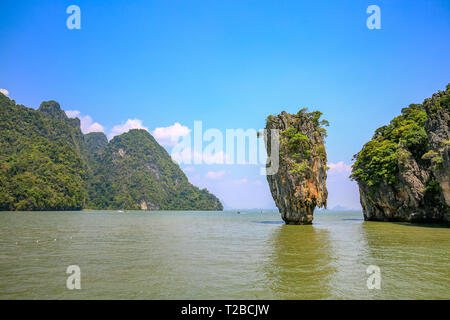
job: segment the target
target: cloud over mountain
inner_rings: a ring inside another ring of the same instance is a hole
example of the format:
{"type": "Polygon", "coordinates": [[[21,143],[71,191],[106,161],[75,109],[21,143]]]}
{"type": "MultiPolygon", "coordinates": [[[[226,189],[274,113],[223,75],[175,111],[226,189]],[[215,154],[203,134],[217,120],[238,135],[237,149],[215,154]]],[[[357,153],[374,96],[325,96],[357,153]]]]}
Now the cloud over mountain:
{"type": "Polygon", "coordinates": [[[148,131],[148,127],[145,127],[140,119],[128,119],[126,122],[119,125],[115,125],[111,130],[108,136],[110,140],[111,139],[115,136],[127,132],[132,129],[142,129],[148,131]]]}
{"type": "Polygon", "coordinates": [[[186,126],[181,125],[180,123],[176,122],[174,125],[166,127],[160,127],[153,130],[152,134],[159,143],[164,146],[175,146],[178,142],[181,137],[185,136],[192,131],[186,126]]]}
{"type": "Polygon", "coordinates": [[[100,124],[98,122],[94,122],[92,118],[88,115],[84,116],[81,116],[81,112],[77,110],[69,110],[65,111],[66,115],[70,118],[79,118],[80,120],[81,131],[85,134],[93,132],[104,132],[105,128],[100,124]]]}

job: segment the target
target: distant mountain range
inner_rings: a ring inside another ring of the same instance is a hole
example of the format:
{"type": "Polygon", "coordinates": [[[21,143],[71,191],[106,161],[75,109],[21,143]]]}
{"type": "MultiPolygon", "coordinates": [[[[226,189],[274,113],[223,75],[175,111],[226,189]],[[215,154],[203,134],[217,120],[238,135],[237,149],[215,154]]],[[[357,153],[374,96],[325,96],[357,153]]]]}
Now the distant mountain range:
{"type": "Polygon", "coordinates": [[[339,205],[336,205],[336,206],[325,208],[316,208],[316,211],[361,211],[361,209],[351,208],[339,205]]]}
{"type": "Polygon", "coordinates": [[[80,128],[80,119],[69,119],[56,101],[46,101],[36,110],[17,104],[0,92],[0,210],[78,210],[86,208],[95,209],[189,210],[224,210],[218,198],[204,189],[200,189],[192,185],[177,164],[173,162],[166,150],[158,144],[148,131],[135,129],[115,137],[109,143],[105,134],[98,132],[84,135],[80,128]]]}

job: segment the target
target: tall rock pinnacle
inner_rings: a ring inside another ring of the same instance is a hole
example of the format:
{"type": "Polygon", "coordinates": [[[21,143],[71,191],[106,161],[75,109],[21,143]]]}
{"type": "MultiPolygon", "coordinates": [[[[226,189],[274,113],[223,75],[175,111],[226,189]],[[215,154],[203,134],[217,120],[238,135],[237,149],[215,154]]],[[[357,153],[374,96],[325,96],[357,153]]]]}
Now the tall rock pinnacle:
{"type": "Polygon", "coordinates": [[[276,116],[270,115],[267,119],[265,136],[268,156],[274,149],[269,142],[273,140],[273,136],[277,131],[279,135],[279,168],[277,172],[266,177],[273,197],[282,217],[286,224],[311,224],[315,207],[325,207],[327,199],[326,176],[326,167],[327,157],[324,144],[324,137],[326,137],[326,130],[322,127],[329,124],[326,120],[319,120],[322,113],[318,111],[307,113],[306,109],[302,109],[296,114],[289,114],[284,111],[276,116]]]}

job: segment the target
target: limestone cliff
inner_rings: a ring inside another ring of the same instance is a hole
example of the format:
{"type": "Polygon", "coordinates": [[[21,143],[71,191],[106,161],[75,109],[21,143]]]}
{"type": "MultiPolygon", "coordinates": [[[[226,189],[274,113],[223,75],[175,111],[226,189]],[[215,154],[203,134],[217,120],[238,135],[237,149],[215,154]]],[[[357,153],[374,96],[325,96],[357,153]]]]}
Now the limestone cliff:
{"type": "Polygon", "coordinates": [[[439,91],[428,98],[421,104],[413,104],[406,108],[402,109],[402,114],[392,120],[390,124],[377,129],[372,140],[365,144],[363,148],[355,157],[352,173],[352,178],[358,182],[360,193],[360,198],[365,220],[423,222],[450,222],[450,196],[449,179],[450,175],[449,156],[449,118],[450,83],[444,91],[439,91]]]}
{"type": "Polygon", "coordinates": [[[319,121],[321,113],[317,111],[308,113],[303,109],[296,114],[289,114],[284,111],[276,116],[268,116],[266,124],[266,133],[265,137],[268,155],[276,150],[270,142],[274,134],[279,133],[279,169],[274,175],[266,175],[272,195],[284,221],[288,224],[312,224],[314,208],[326,206],[327,197],[326,180],[326,164],[327,158],[324,143],[326,131],[322,126],[329,124],[326,120],[319,121]]]}

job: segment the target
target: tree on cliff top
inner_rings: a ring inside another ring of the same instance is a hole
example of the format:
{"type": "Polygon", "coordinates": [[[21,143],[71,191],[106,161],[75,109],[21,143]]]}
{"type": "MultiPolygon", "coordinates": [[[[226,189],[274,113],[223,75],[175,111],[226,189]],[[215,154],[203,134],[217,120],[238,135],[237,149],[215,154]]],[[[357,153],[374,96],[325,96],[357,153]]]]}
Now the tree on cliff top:
{"type": "Polygon", "coordinates": [[[448,109],[450,104],[450,83],[444,92],[439,92],[437,99],[425,100],[425,104],[412,104],[401,110],[401,115],[391,120],[390,124],[378,128],[370,141],[366,143],[360,152],[354,155],[354,163],[352,169],[352,173],[350,177],[355,180],[363,182],[370,186],[374,186],[384,181],[391,185],[396,183],[402,160],[407,156],[411,155],[417,162],[428,162],[433,165],[439,165],[440,160],[438,155],[431,156],[433,154],[428,143],[427,133],[424,127],[426,122],[437,112],[442,109],[448,109]]]}

